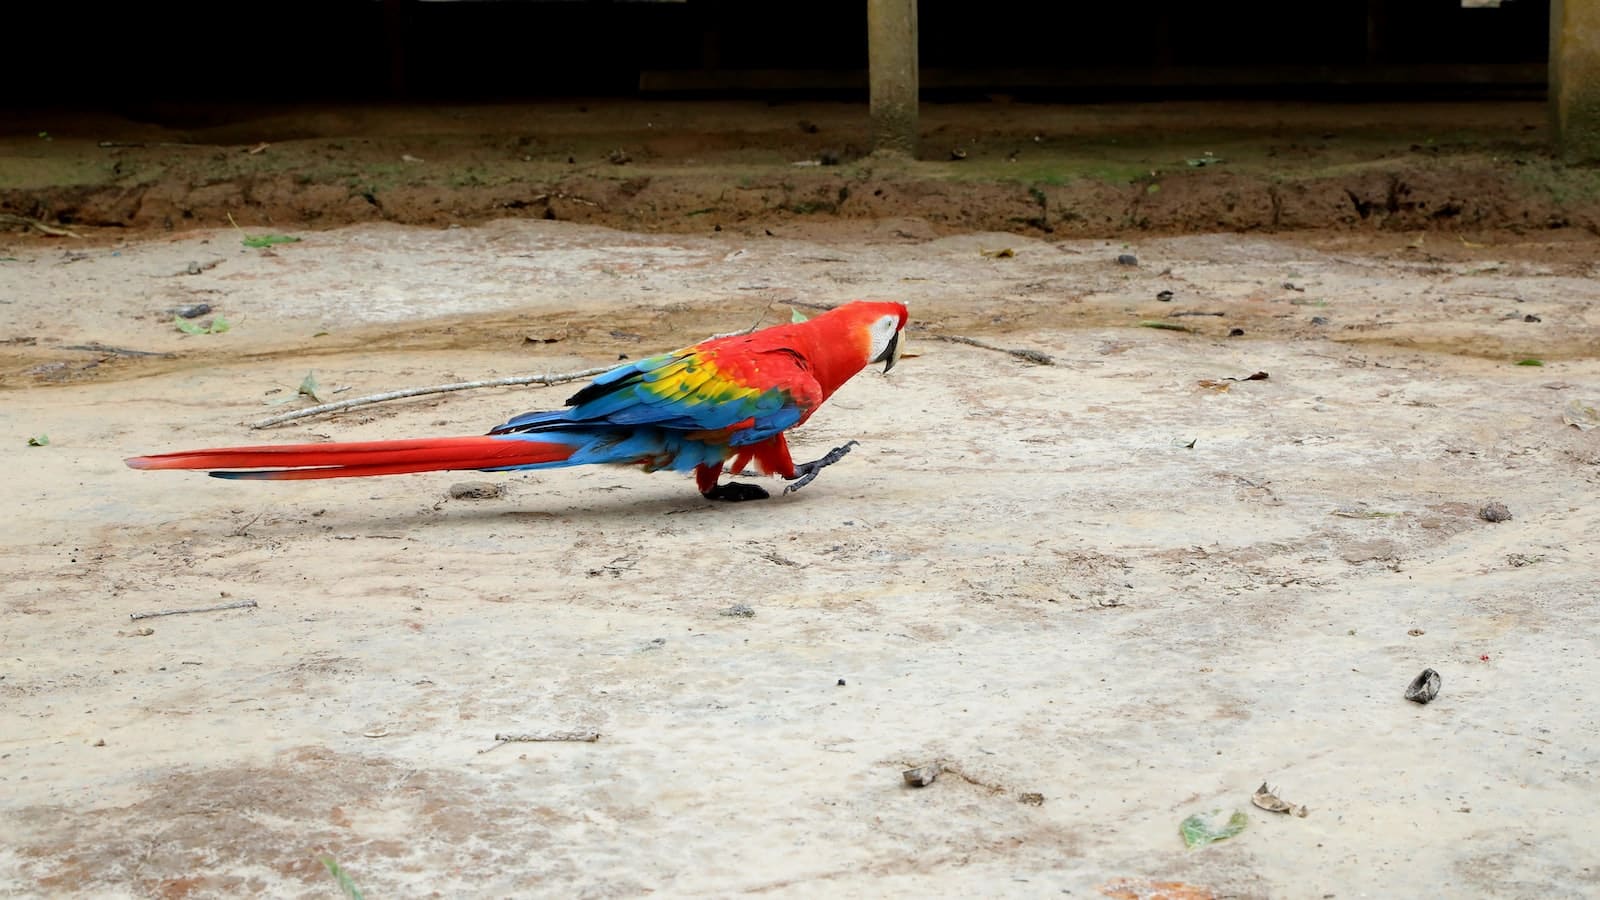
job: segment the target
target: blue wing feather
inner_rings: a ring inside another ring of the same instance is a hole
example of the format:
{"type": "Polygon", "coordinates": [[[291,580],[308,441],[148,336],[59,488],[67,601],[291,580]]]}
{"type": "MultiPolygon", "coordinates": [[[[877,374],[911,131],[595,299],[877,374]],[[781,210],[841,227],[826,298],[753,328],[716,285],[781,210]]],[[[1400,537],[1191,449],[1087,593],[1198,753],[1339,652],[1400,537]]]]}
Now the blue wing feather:
{"type": "MultiPolygon", "coordinates": [[[[794,426],[803,418],[806,411],[787,390],[776,388],[756,392],[717,374],[715,363],[694,349],[662,354],[617,367],[601,375],[568,399],[568,409],[520,414],[489,433],[531,433],[600,426],[649,427],[686,432],[719,431],[749,420],[751,424],[730,434],[728,445],[741,446],[761,442],[794,426]]],[[[786,378],[811,377],[796,355],[784,352],[763,360],[761,371],[770,378],[781,367],[789,367],[786,378]]]]}

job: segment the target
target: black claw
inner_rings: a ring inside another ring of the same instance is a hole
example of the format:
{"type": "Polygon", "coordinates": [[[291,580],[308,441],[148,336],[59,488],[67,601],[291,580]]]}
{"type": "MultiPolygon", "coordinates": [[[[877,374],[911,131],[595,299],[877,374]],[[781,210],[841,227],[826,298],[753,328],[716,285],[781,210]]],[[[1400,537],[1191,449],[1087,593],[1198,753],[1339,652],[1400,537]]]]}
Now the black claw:
{"type": "Polygon", "coordinates": [[[739,502],[766,499],[770,496],[766,490],[758,485],[734,482],[729,482],[718,485],[710,491],[702,492],[705,499],[728,502],[739,502]]]}
{"type": "Polygon", "coordinates": [[[853,447],[858,445],[858,441],[852,440],[845,444],[830,451],[822,457],[816,460],[795,465],[796,477],[793,482],[785,488],[785,494],[798,490],[811,482],[822,469],[843,459],[853,447]]]}

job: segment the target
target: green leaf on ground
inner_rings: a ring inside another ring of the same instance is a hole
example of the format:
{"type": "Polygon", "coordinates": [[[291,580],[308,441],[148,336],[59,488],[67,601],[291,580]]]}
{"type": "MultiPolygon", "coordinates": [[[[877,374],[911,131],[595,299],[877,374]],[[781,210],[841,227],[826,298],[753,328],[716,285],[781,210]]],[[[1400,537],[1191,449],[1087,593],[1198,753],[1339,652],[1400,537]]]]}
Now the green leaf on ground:
{"type": "Polygon", "coordinates": [[[242,238],[242,242],[245,247],[259,249],[281,244],[300,242],[300,237],[281,235],[253,235],[242,238]]]}
{"type": "Polygon", "coordinates": [[[297,394],[309,397],[318,403],[326,402],[321,394],[322,389],[316,378],[314,371],[310,371],[304,378],[298,388],[297,394]]]}
{"type": "Polygon", "coordinates": [[[1208,813],[1191,815],[1182,822],[1180,830],[1186,845],[1191,849],[1236,836],[1244,830],[1248,823],[1248,817],[1242,811],[1233,811],[1230,816],[1227,811],[1218,809],[1208,813]]]}
{"type": "Polygon", "coordinates": [[[364,896],[349,874],[344,871],[332,857],[322,857],[321,862],[335,879],[346,896],[352,900],[364,900],[364,896]]]}
{"type": "Polygon", "coordinates": [[[218,317],[205,324],[200,324],[183,318],[179,316],[174,316],[174,325],[183,333],[192,335],[219,334],[227,332],[232,327],[226,319],[218,317]]]}

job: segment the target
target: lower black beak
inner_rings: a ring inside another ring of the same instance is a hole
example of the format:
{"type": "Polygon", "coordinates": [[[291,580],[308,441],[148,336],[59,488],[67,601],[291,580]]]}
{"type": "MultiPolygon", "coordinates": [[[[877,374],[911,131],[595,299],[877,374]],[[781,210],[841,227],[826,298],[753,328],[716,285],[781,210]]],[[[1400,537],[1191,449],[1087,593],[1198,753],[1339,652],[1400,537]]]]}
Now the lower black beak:
{"type": "Polygon", "coordinates": [[[899,349],[900,347],[901,335],[897,332],[891,339],[888,345],[877,361],[883,361],[885,365],[883,371],[885,373],[889,372],[898,361],[900,354],[899,349]]]}

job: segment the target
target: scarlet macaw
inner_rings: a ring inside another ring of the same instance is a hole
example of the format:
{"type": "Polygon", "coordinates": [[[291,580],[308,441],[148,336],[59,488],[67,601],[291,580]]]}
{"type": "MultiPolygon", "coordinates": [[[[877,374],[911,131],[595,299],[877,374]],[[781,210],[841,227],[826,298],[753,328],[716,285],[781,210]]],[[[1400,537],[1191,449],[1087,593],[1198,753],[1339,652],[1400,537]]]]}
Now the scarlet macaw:
{"type": "Polygon", "coordinates": [[[805,422],[840,386],[868,365],[882,362],[886,373],[900,358],[908,310],[900,303],[857,301],[832,309],[806,321],[770,327],[747,334],[713,338],[690,347],[621,365],[603,374],[567,400],[566,409],[523,413],[479,436],[362,442],[234,447],[133,457],[125,462],[135,469],[219,469],[208,474],[225,479],[282,480],[383,475],[444,470],[506,471],[597,464],[641,465],[646,471],[694,469],[699,490],[708,500],[741,501],[767,498],[768,492],[755,484],[717,483],[726,463],[736,475],[753,461],[759,472],[791,480],[784,493],[800,489],[850,450],[854,440],[809,463],[793,463],[784,432],[805,422]]]}

